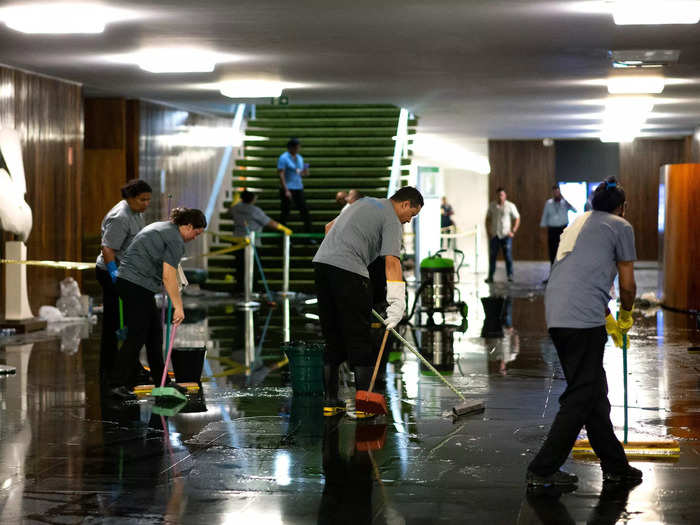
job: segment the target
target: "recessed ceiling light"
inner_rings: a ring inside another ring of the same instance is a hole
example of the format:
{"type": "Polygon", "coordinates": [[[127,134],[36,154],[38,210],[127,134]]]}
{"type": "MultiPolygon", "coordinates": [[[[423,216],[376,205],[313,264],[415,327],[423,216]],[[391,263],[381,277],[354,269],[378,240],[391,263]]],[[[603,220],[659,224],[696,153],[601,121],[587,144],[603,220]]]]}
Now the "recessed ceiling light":
{"type": "Polygon", "coordinates": [[[607,79],[607,86],[609,94],[658,94],[662,92],[665,86],[665,80],[663,76],[657,75],[624,75],[622,76],[612,76],[607,79]]]}
{"type": "Polygon", "coordinates": [[[636,96],[615,96],[606,98],[600,135],[601,140],[605,142],[628,142],[640,133],[654,106],[655,101],[654,97],[636,96]]]}
{"type": "Polygon", "coordinates": [[[133,54],[133,60],[141,69],[153,73],[178,73],[201,72],[212,72],[215,68],[220,55],[210,51],[194,48],[172,47],[164,47],[162,48],[151,48],[142,50],[133,54]]]}
{"type": "Polygon", "coordinates": [[[25,33],[44,34],[93,34],[103,32],[107,24],[114,22],[136,18],[137,16],[133,11],[92,3],[41,3],[21,4],[0,8],[0,20],[12,29],[25,33]]]}
{"type": "Polygon", "coordinates": [[[612,11],[613,19],[617,25],[646,25],[669,24],[694,24],[700,22],[700,2],[693,0],[617,0],[613,2],[612,11]]]}
{"type": "Polygon", "coordinates": [[[220,91],[222,95],[232,98],[273,98],[281,96],[283,90],[294,86],[290,84],[285,84],[280,81],[260,80],[235,80],[222,82],[219,86],[220,91]]]}

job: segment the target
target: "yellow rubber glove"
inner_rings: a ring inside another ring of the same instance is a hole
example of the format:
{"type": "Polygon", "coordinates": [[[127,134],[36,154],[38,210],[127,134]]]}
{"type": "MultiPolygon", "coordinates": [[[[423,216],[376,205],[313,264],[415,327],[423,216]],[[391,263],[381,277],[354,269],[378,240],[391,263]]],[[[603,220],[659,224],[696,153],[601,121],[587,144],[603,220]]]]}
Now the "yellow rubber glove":
{"type": "Polygon", "coordinates": [[[284,235],[290,236],[293,233],[291,229],[288,228],[282,224],[278,224],[277,226],[277,230],[281,231],[284,235]]]}
{"type": "Polygon", "coordinates": [[[606,330],[612,339],[614,343],[618,348],[622,348],[623,336],[617,321],[610,312],[605,318],[606,324],[606,330]]]}
{"type": "Polygon", "coordinates": [[[634,322],[632,315],[632,310],[628,311],[621,308],[619,312],[618,325],[619,329],[622,334],[626,334],[632,326],[634,322]]]}

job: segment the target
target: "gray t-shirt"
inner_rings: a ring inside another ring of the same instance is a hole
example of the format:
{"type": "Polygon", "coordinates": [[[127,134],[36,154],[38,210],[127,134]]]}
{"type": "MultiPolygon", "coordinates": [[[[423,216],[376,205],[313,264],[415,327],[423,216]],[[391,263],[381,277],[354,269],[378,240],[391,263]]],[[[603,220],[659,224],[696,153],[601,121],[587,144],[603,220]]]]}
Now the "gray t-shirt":
{"type": "Polygon", "coordinates": [[[553,264],[545,294],[546,319],[548,328],[591,328],[604,325],[606,308],[610,298],[609,292],[617,274],[616,263],[636,260],[634,231],[630,223],[620,217],[610,213],[599,211],[593,211],[582,227],[572,252],[553,264]]]}
{"type": "Polygon", "coordinates": [[[240,202],[229,209],[234,223],[233,235],[239,237],[247,236],[246,225],[251,232],[261,232],[263,229],[272,219],[263,212],[262,209],[252,204],[240,202]]]}
{"type": "Polygon", "coordinates": [[[156,293],[161,290],[162,284],[163,262],[167,263],[176,269],[185,252],[185,245],[177,225],[169,221],[163,221],[150,224],[138,233],[123,257],[119,272],[119,277],[156,293]]]}
{"type": "Polygon", "coordinates": [[[312,262],[331,265],[369,278],[368,265],[379,256],[400,256],[402,237],[402,227],[390,200],[365,197],[355,202],[343,213],[336,218],[333,227],[324,239],[312,262]]]}
{"type": "MultiPolygon", "coordinates": [[[[126,200],[122,200],[113,207],[105,216],[102,222],[101,229],[102,234],[101,241],[101,246],[105,246],[115,251],[116,261],[117,265],[119,265],[124,254],[136,235],[145,225],[143,214],[135,212],[131,209],[126,200]]],[[[96,262],[96,266],[106,271],[106,265],[101,251],[97,258],[96,262]]]]}

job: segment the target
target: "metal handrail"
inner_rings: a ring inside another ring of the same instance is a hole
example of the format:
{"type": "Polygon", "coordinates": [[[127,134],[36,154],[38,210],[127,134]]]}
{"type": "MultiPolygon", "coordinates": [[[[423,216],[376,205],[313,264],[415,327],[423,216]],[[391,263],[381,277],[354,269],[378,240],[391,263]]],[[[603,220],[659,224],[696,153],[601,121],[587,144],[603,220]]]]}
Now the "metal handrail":
{"type": "Polygon", "coordinates": [[[395,138],[395,144],[387,194],[387,198],[391,197],[400,187],[402,165],[401,160],[406,156],[408,139],[408,110],[401,107],[395,138]]]}

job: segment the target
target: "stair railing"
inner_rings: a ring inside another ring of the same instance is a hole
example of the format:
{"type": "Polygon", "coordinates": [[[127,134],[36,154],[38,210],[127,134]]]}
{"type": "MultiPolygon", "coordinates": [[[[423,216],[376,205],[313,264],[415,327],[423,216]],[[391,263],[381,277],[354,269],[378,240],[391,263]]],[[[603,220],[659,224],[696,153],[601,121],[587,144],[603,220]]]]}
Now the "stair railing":
{"type": "Polygon", "coordinates": [[[401,107],[395,138],[395,144],[390,175],[390,179],[388,187],[387,198],[391,197],[400,187],[401,183],[402,159],[406,157],[408,148],[408,121],[409,113],[407,109],[401,107]]]}

